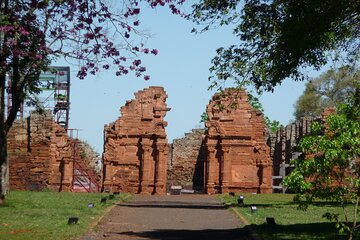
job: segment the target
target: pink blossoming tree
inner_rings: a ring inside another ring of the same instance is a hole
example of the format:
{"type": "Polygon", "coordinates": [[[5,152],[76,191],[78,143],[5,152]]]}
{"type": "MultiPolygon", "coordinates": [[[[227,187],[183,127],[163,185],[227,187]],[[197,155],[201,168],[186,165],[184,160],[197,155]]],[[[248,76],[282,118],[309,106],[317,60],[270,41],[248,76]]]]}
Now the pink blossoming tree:
{"type": "MultiPolygon", "coordinates": [[[[83,79],[90,74],[95,74],[102,69],[116,68],[116,76],[122,76],[132,72],[137,76],[149,80],[149,76],[144,74],[146,70],[140,59],[142,54],[158,54],[158,49],[149,49],[142,43],[142,39],[148,37],[138,28],[142,25],[138,18],[141,11],[139,3],[141,0],[126,0],[116,1],[94,0],[0,0],[0,206],[4,201],[9,185],[7,154],[7,135],[17,115],[20,105],[28,94],[40,92],[39,83],[39,74],[47,69],[51,62],[61,57],[67,60],[76,60],[79,66],[77,77],[83,79]],[[5,112],[5,91],[12,95],[11,109],[6,116],[5,112]],[[7,89],[6,84],[8,78],[11,78],[11,86],[7,89]]],[[[173,14],[181,14],[177,6],[186,0],[142,0],[153,8],[160,6],[168,6],[173,14]]]]}

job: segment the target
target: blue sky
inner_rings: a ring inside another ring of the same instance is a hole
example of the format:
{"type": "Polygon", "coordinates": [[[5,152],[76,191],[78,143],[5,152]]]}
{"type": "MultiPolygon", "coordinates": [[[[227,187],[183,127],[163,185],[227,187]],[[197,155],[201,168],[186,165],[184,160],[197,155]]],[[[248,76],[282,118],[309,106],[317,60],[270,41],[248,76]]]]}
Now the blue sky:
{"type": "MultiPolygon", "coordinates": [[[[88,141],[100,154],[103,149],[103,131],[104,125],[114,121],[120,116],[120,107],[124,105],[126,101],[134,98],[134,93],[149,86],[163,86],[168,95],[167,103],[171,110],[164,119],[168,122],[167,132],[169,140],[181,137],[193,128],[203,126],[200,122],[200,117],[214,92],[207,90],[209,84],[208,79],[211,60],[215,54],[215,50],[219,47],[236,43],[236,39],[232,36],[230,28],[224,28],[197,35],[190,33],[194,24],[171,14],[168,9],[157,9],[143,8],[140,20],[142,28],[150,31],[153,36],[147,42],[148,48],[156,48],[160,53],[156,56],[145,56],[142,60],[147,69],[147,73],[151,76],[151,81],[145,81],[141,78],[137,78],[131,75],[119,78],[111,71],[105,71],[95,76],[90,76],[83,80],[76,79],[76,67],[70,66],[72,70],[71,79],[71,94],[70,127],[80,129],[79,138],[88,141]]],[[[280,86],[276,88],[274,93],[266,93],[260,98],[266,114],[270,119],[278,120],[285,125],[293,118],[293,105],[304,89],[304,83],[287,80],[280,86]]],[[[61,61],[55,65],[64,65],[61,61]]]]}

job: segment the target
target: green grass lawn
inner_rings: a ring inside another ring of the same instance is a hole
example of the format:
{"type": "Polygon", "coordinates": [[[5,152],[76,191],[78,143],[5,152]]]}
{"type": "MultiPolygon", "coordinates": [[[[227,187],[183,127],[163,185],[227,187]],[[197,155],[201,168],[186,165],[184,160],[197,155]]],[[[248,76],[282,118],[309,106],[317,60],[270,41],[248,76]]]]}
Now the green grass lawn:
{"type": "MultiPolygon", "coordinates": [[[[318,202],[310,206],[307,211],[299,210],[297,205],[293,202],[294,195],[288,194],[241,194],[245,197],[244,200],[245,205],[241,207],[237,205],[237,197],[232,197],[226,194],[220,196],[221,200],[230,205],[235,206],[235,210],[239,212],[249,223],[251,227],[263,240],[304,239],[308,240],[317,239],[347,239],[346,236],[338,234],[334,224],[321,216],[327,212],[338,213],[343,216],[342,208],[332,202],[318,202]],[[266,217],[274,217],[275,219],[276,225],[270,225],[266,224],[266,217]],[[249,206],[257,206],[257,211],[252,213],[249,206]]],[[[353,239],[360,239],[360,235],[359,232],[353,239]]],[[[351,211],[352,206],[348,206],[346,210],[351,211]]]]}
{"type": "Polygon", "coordinates": [[[29,239],[33,240],[38,239],[73,239],[84,234],[88,230],[91,225],[96,223],[110,207],[115,203],[122,201],[122,199],[128,197],[127,195],[116,195],[114,200],[107,200],[106,204],[100,204],[100,199],[109,195],[102,193],[68,193],[44,192],[11,191],[7,197],[5,205],[0,207],[0,239],[5,239],[9,240],[16,239],[29,239]],[[79,224],[72,225],[68,225],[68,218],[73,216],[79,217],[79,224]],[[89,208],[88,203],[93,203],[95,207],[89,208]]]}

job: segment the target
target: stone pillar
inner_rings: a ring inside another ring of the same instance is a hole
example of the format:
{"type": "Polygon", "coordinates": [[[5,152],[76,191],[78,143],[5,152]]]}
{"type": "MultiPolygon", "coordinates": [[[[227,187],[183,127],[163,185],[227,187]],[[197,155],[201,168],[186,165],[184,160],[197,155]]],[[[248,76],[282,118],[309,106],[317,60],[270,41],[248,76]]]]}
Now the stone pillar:
{"type": "Polygon", "coordinates": [[[230,147],[225,145],[221,144],[221,150],[222,154],[221,161],[221,184],[220,182],[221,188],[221,193],[224,193],[229,192],[229,187],[231,183],[231,160],[229,157],[229,153],[230,147]]]}
{"type": "Polygon", "coordinates": [[[72,160],[68,159],[64,160],[62,160],[63,167],[62,171],[63,170],[61,182],[61,191],[70,191],[72,186],[73,174],[73,164],[72,160]]]}
{"type": "Polygon", "coordinates": [[[140,182],[141,186],[142,193],[151,194],[152,194],[153,190],[151,186],[153,182],[153,179],[151,179],[151,169],[153,169],[152,165],[153,165],[152,147],[151,144],[150,139],[146,138],[145,138],[143,139],[142,140],[141,145],[143,152],[142,158],[142,162],[141,177],[142,175],[141,184],[140,182]]]}
{"type": "Polygon", "coordinates": [[[217,193],[216,189],[215,188],[218,182],[217,172],[216,161],[217,161],[216,154],[216,145],[214,144],[207,144],[207,156],[206,160],[207,164],[206,175],[207,176],[206,183],[206,192],[209,194],[213,194],[217,193]]]}
{"type": "Polygon", "coordinates": [[[166,143],[158,143],[156,147],[158,151],[158,154],[156,158],[156,165],[155,169],[156,169],[155,189],[155,193],[160,194],[165,194],[166,192],[166,185],[165,181],[166,177],[166,166],[168,151],[168,144],[166,143]]]}
{"type": "Polygon", "coordinates": [[[263,181],[260,187],[260,192],[263,193],[272,193],[272,166],[268,164],[266,165],[262,165],[263,169],[263,181]]]}
{"type": "Polygon", "coordinates": [[[102,190],[111,189],[112,183],[112,164],[110,163],[107,164],[105,165],[104,163],[103,168],[103,178],[104,178],[103,183],[103,187],[104,189],[102,190]]]}

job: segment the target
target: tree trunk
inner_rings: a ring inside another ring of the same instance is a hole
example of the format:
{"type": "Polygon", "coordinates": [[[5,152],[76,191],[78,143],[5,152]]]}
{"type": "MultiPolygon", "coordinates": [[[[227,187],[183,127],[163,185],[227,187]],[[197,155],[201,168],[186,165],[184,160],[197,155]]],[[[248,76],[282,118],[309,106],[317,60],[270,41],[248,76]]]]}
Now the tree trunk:
{"type": "Polygon", "coordinates": [[[3,205],[5,200],[5,196],[8,190],[9,178],[8,170],[7,153],[7,144],[5,122],[5,85],[6,77],[5,73],[4,73],[0,75],[0,205],[3,205]]]}
{"type": "Polygon", "coordinates": [[[2,133],[0,133],[0,205],[3,205],[5,201],[5,196],[7,193],[9,189],[9,172],[7,154],[7,145],[6,134],[2,133]]]}

